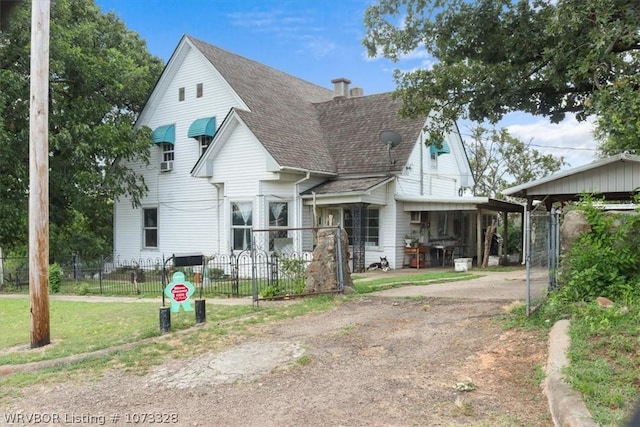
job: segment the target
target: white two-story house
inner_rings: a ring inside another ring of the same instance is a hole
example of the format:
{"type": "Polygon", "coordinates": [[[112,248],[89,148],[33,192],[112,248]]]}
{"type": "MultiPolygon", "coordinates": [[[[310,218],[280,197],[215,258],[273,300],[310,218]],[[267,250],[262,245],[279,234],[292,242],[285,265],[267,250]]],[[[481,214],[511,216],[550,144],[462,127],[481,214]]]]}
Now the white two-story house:
{"type": "MultiPolygon", "coordinates": [[[[479,231],[488,224],[489,214],[505,207],[492,205],[492,201],[467,195],[474,180],[458,129],[453,129],[439,145],[427,145],[430,140],[423,130],[425,119],[403,119],[397,114],[400,104],[389,93],[365,95],[345,78],[336,78],[331,89],[324,88],[185,35],[167,64],[136,124],[152,128],[152,162],[148,165],[132,162],[127,165],[142,174],[149,190],[140,207],[135,209],[126,197],[115,202],[114,256],[120,259],[157,258],[177,253],[227,254],[246,250],[260,233],[253,232],[276,226],[293,229],[338,223],[348,232],[355,271],[385,255],[394,269],[411,264],[406,255],[406,235],[425,247],[454,246],[454,256],[474,257],[481,251],[479,231]]],[[[312,251],[313,239],[292,230],[269,235],[262,248],[273,251],[279,243],[299,251],[312,251]]],[[[425,250],[426,258],[446,255],[425,250]]]]}

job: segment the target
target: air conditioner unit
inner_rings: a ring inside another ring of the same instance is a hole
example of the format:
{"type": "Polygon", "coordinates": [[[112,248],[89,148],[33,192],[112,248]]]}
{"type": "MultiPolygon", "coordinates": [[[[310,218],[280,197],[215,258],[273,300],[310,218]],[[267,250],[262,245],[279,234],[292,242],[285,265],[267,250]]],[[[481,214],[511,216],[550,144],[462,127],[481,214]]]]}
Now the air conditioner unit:
{"type": "Polygon", "coordinates": [[[172,170],[173,168],[173,161],[168,161],[166,162],[161,162],[160,165],[160,171],[163,172],[167,172],[172,170]]]}

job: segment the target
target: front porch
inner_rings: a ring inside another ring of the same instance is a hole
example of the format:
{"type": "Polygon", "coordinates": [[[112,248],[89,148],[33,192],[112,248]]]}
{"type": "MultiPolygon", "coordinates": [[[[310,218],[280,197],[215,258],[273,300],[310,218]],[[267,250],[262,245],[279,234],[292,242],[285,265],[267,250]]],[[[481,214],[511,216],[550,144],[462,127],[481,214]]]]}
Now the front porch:
{"type": "Polygon", "coordinates": [[[399,222],[398,231],[406,230],[403,241],[405,245],[397,256],[402,256],[402,267],[417,268],[454,266],[456,259],[470,259],[473,265],[480,265],[487,251],[490,265],[514,263],[508,257],[509,240],[507,225],[507,213],[519,213],[522,220],[523,205],[479,197],[443,200],[424,198],[404,198],[400,196],[396,198],[402,205],[407,223],[399,222]],[[485,249],[485,234],[494,222],[501,225],[488,245],[485,249]]]}

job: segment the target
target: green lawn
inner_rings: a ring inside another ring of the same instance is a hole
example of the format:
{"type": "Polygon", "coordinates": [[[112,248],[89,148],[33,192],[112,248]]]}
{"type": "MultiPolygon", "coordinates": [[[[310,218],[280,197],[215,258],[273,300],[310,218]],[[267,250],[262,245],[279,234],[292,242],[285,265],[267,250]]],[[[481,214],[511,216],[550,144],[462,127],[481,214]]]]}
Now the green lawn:
{"type": "MultiPolygon", "coordinates": [[[[50,334],[52,344],[37,350],[27,351],[6,351],[6,349],[16,347],[28,347],[30,343],[30,317],[29,298],[23,299],[1,299],[0,308],[0,365],[22,363],[57,358],[101,349],[160,335],[159,326],[159,305],[155,302],[116,303],[110,302],[87,303],[50,300],[50,334]]],[[[250,306],[207,306],[207,321],[213,322],[250,313],[255,309],[250,306]]],[[[182,311],[170,314],[172,330],[184,329],[195,324],[195,313],[182,311]]]]}
{"type": "Polygon", "coordinates": [[[356,275],[352,276],[355,288],[358,293],[365,293],[397,287],[411,285],[416,286],[450,282],[451,281],[471,280],[482,276],[482,274],[477,274],[469,272],[424,272],[426,273],[413,274],[402,276],[388,277],[370,280],[367,280],[365,277],[356,275]]]}

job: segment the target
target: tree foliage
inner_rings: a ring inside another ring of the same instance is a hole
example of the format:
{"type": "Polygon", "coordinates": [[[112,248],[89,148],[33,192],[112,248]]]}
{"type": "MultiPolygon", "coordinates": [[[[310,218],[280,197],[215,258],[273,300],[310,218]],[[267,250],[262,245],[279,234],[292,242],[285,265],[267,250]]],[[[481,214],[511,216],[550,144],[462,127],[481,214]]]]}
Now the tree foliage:
{"type": "MultiPolygon", "coordinates": [[[[112,13],[103,14],[92,0],[57,0],[51,4],[50,38],[49,162],[51,240],[58,251],[65,247],[62,238],[73,246],[92,234],[100,234],[98,241],[111,240],[111,200],[127,193],[136,203],[147,190],[140,174],[124,167],[119,161],[123,159],[149,159],[149,128],[134,130],[133,125],[162,69],[162,61],[148,53],[145,42],[135,33],[126,29],[124,23],[112,13]]],[[[30,41],[30,2],[23,2],[13,12],[9,23],[0,33],[0,246],[9,248],[24,247],[27,233],[29,117],[30,41]]],[[[83,248],[66,247],[72,252],[83,248]]]]}
{"type": "Polygon", "coordinates": [[[477,196],[500,197],[499,192],[507,187],[521,184],[541,178],[559,170],[565,163],[562,157],[558,158],[551,155],[545,155],[534,149],[528,144],[518,138],[514,137],[505,129],[496,130],[495,128],[489,130],[481,126],[475,126],[471,131],[471,141],[466,141],[465,146],[471,167],[474,172],[475,184],[473,188],[473,194],[477,196]]]}
{"type": "Polygon", "coordinates": [[[610,138],[603,146],[605,153],[625,148],[640,148],[640,127],[638,117],[640,110],[639,50],[640,46],[640,3],[636,0],[481,0],[470,2],[466,0],[378,0],[365,13],[366,36],[363,42],[370,56],[382,55],[396,62],[404,54],[418,50],[433,56],[438,62],[430,69],[418,69],[406,72],[396,71],[397,94],[405,101],[402,114],[408,116],[423,116],[433,112],[441,114],[443,120],[430,126],[432,132],[441,133],[460,117],[494,124],[509,112],[518,111],[549,117],[555,124],[572,112],[580,121],[593,114],[597,116],[598,136],[603,140],[610,138]]]}

